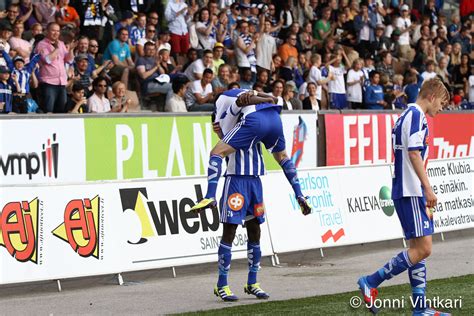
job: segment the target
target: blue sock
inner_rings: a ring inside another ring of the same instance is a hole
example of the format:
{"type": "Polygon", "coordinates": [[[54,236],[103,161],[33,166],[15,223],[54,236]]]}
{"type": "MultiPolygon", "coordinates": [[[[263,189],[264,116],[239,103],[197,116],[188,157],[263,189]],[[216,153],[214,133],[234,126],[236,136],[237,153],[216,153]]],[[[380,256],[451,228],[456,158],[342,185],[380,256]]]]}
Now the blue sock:
{"type": "Polygon", "coordinates": [[[218,287],[222,287],[228,285],[227,277],[230,269],[231,261],[231,252],[232,246],[231,244],[227,244],[221,241],[218,251],[218,267],[219,275],[217,285],[218,287]]]}
{"type": "Polygon", "coordinates": [[[377,287],[384,281],[390,279],[394,276],[398,275],[412,266],[412,265],[408,257],[408,251],[406,250],[401,252],[396,256],[391,259],[385,266],[374,273],[374,274],[367,276],[367,281],[371,287],[377,287]]]}
{"type": "Polygon", "coordinates": [[[426,307],[425,293],[426,291],[426,269],[425,260],[423,260],[408,269],[410,282],[412,289],[412,302],[414,310],[419,311],[423,311],[426,307]]]}
{"type": "Polygon", "coordinates": [[[255,284],[257,281],[257,273],[260,267],[261,253],[260,247],[259,243],[252,243],[248,242],[247,247],[248,264],[249,266],[248,280],[247,284],[252,285],[250,284],[255,284]]]}
{"type": "Polygon", "coordinates": [[[208,185],[207,192],[205,198],[215,198],[216,194],[216,191],[219,179],[221,177],[222,169],[222,163],[223,159],[221,156],[215,155],[211,155],[209,160],[208,171],[208,185]]]}
{"type": "Polygon", "coordinates": [[[283,159],[280,163],[280,165],[284,172],[286,177],[291,185],[293,189],[296,196],[296,197],[303,196],[300,185],[298,177],[296,168],[293,162],[289,159],[283,159]]]}

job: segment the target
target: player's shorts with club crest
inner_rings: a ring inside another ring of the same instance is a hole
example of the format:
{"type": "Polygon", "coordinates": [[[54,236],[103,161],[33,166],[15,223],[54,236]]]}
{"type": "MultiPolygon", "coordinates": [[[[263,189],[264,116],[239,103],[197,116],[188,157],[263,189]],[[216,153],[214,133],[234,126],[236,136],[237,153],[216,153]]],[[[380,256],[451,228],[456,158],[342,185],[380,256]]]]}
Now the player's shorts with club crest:
{"type": "Polygon", "coordinates": [[[264,144],[266,148],[272,152],[280,152],[285,150],[285,141],[280,114],[276,108],[267,108],[249,114],[245,116],[224,136],[223,141],[235,149],[247,149],[251,148],[253,144],[260,142],[264,144]]]}
{"type": "Polygon", "coordinates": [[[405,197],[393,200],[395,208],[403,229],[406,239],[411,239],[413,238],[431,235],[434,233],[433,218],[431,211],[428,210],[426,206],[426,199],[423,197],[416,197],[405,197]]]}
{"type": "Polygon", "coordinates": [[[256,217],[260,225],[265,221],[265,211],[262,188],[260,177],[254,176],[234,176],[228,175],[225,179],[222,198],[220,200],[220,221],[224,223],[242,225],[247,221],[256,217]]]}

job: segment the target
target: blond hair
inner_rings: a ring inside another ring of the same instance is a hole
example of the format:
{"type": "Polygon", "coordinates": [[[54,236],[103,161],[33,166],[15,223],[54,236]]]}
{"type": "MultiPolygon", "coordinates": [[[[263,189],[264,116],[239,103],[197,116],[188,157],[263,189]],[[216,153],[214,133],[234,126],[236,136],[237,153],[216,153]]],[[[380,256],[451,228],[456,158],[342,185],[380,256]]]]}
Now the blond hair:
{"type": "Polygon", "coordinates": [[[445,85],[439,78],[435,77],[428,80],[424,81],[420,90],[419,95],[420,98],[428,98],[429,96],[433,96],[437,98],[439,98],[446,102],[449,102],[450,98],[449,92],[446,86],[445,85]]]}

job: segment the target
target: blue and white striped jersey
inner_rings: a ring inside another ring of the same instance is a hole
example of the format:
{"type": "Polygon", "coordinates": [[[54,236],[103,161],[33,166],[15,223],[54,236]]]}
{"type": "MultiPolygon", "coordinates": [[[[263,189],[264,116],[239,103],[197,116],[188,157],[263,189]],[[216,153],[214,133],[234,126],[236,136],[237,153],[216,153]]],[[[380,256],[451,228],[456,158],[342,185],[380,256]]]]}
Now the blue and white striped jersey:
{"type": "Polygon", "coordinates": [[[10,78],[10,83],[13,87],[13,91],[24,94],[28,94],[30,91],[30,81],[31,75],[40,59],[40,55],[36,54],[31,58],[29,63],[25,65],[21,70],[15,69],[14,63],[10,56],[3,50],[1,53],[4,58],[11,73],[16,75],[18,79],[19,84],[20,88],[20,91],[16,91],[16,86],[10,78]]]}
{"type": "MultiPolygon", "coordinates": [[[[256,143],[248,150],[238,150],[227,157],[227,168],[226,175],[260,176],[265,174],[265,168],[262,153],[261,143],[256,143]]],[[[215,122],[218,122],[224,135],[226,135],[238,122],[240,118],[240,110],[244,108],[235,107],[235,103],[239,95],[248,91],[243,89],[234,89],[223,92],[216,101],[216,110],[215,122]],[[237,113],[233,112],[233,110],[239,112],[237,113]]]]}
{"type": "Polygon", "coordinates": [[[409,157],[409,151],[417,150],[421,152],[421,156],[426,165],[429,150],[427,141],[428,133],[428,126],[425,114],[418,104],[410,103],[408,107],[402,114],[396,122],[392,131],[392,143],[395,159],[395,168],[392,181],[392,199],[399,199],[403,197],[423,196],[421,182],[414,169],[409,157]]]}

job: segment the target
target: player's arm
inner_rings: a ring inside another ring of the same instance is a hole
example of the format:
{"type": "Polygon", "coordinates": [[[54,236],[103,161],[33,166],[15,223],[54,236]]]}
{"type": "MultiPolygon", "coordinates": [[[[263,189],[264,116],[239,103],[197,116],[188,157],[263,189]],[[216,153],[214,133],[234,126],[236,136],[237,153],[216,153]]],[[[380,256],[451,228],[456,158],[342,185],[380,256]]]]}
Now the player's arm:
{"type": "Polygon", "coordinates": [[[255,91],[249,91],[239,95],[236,101],[236,105],[239,107],[242,107],[250,105],[254,105],[262,103],[277,103],[278,99],[270,95],[263,93],[255,91]]]}
{"type": "Polygon", "coordinates": [[[437,198],[432,189],[428,178],[424,168],[423,160],[421,154],[419,150],[411,150],[408,154],[411,163],[417,175],[421,182],[424,192],[427,204],[427,207],[435,207],[437,203],[437,198]]]}

